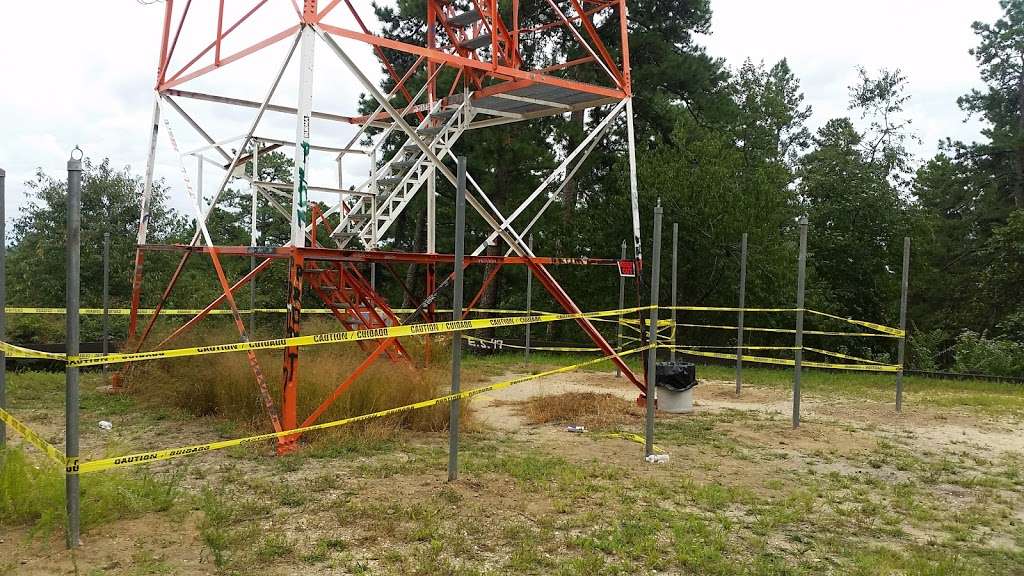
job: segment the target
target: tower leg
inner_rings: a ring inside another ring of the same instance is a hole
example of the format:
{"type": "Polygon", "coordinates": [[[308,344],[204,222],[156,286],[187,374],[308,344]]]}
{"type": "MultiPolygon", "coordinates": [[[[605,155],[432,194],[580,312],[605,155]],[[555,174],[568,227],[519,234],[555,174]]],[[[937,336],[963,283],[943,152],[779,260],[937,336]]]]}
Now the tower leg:
{"type": "MultiPolygon", "coordinates": [[[[281,415],[282,429],[287,430],[297,428],[297,422],[298,357],[300,353],[298,347],[287,347],[284,352],[281,415]]],[[[301,316],[303,281],[303,257],[297,249],[293,254],[289,264],[289,292],[286,319],[286,337],[292,337],[299,336],[301,332],[301,316]]],[[[279,440],[277,451],[280,455],[294,450],[297,437],[284,437],[279,440]]]]}
{"type": "MultiPolygon", "coordinates": [[[[142,199],[140,205],[140,214],[139,227],[137,235],[137,244],[141,246],[147,242],[150,204],[155,163],[156,147],[159,131],[160,115],[159,94],[155,94],[152,112],[150,141],[149,146],[142,199]]],[[[136,335],[138,315],[137,311],[139,306],[141,291],[143,256],[141,249],[137,249],[133,279],[131,302],[131,309],[129,317],[128,338],[132,339],[136,335]]]]}
{"type": "MultiPolygon", "coordinates": [[[[300,58],[294,165],[294,182],[291,212],[291,245],[293,249],[289,265],[289,293],[287,306],[286,337],[299,336],[301,326],[300,322],[303,285],[303,257],[301,250],[305,245],[305,225],[308,220],[307,208],[309,139],[312,114],[312,93],[315,39],[313,30],[307,24],[300,32],[300,58]]],[[[281,417],[283,430],[297,428],[298,347],[288,347],[284,354],[281,417]]],[[[279,438],[278,449],[279,455],[296,449],[297,436],[279,438]]]]}
{"type": "MultiPolygon", "coordinates": [[[[432,295],[436,288],[436,265],[432,263],[426,265],[426,295],[432,295]]],[[[431,347],[433,336],[428,334],[425,338],[424,347],[424,365],[429,367],[431,359],[431,347]]],[[[436,322],[435,314],[436,310],[435,303],[431,302],[428,306],[427,322],[436,322]]]]}

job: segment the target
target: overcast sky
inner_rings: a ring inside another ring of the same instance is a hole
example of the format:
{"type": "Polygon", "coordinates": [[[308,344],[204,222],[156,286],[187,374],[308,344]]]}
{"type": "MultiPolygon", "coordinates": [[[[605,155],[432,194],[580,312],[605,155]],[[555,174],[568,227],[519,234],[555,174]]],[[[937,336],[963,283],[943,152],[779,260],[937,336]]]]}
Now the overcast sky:
{"type": "Polygon", "coordinates": [[[711,35],[702,39],[711,55],[727,58],[730,66],[737,67],[747,58],[771,64],[785,57],[802,85],[807,103],[813,107],[812,127],[818,127],[831,118],[848,115],[849,87],[857,79],[857,65],[871,70],[900,69],[908,77],[911,99],[906,109],[921,143],[914,151],[924,159],[936,153],[938,140],[950,137],[969,141],[978,137],[980,124],[975,121],[966,122],[956,103],[957,98],[982,84],[975,60],[968,52],[978,42],[970,25],[975,21],[994,22],[1001,13],[997,0],[867,0],[850,1],[784,0],[777,2],[755,2],[747,0],[711,0],[714,11],[711,35]]]}
{"type": "MultiPolygon", "coordinates": [[[[31,179],[37,167],[60,178],[70,151],[77,143],[93,160],[109,157],[115,166],[130,165],[137,173],[143,171],[163,5],[143,6],[134,0],[48,1],[47,18],[41,23],[38,6],[30,2],[4,2],[0,11],[0,166],[7,171],[8,219],[24,204],[25,181],[31,179]]],[[[992,21],[999,16],[998,0],[862,0],[855,2],[808,0],[757,2],[749,0],[713,0],[713,34],[702,39],[711,55],[723,57],[735,68],[747,57],[770,64],[785,57],[802,83],[807,102],[814,107],[813,128],[832,117],[847,115],[848,87],[856,78],[856,67],[901,69],[909,79],[911,99],[908,110],[922,143],[915,151],[923,158],[935,153],[937,140],[948,136],[968,140],[978,137],[979,124],[965,121],[955,98],[981,84],[975,63],[967,51],[977,43],[969,25],[975,20],[992,21]]],[[[316,65],[325,72],[316,85],[317,107],[333,112],[351,113],[359,87],[349,80],[333,56],[319,46],[316,65]]],[[[259,100],[283,54],[287,41],[254,61],[233,65],[230,94],[259,100]]],[[[246,114],[206,117],[221,138],[244,133],[246,114]]],[[[180,186],[179,166],[165,138],[157,170],[171,185],[180,186]]],[[[294,129],[281,118],[268,118],[267,135],[290,138],[294,129]]],[[[174,127],[183,150],[200,143],[178,119],[174,127]]],[[[292,99],[296,82],[292,69],[285,76],[277,102],[292,99]]],[[[372,57],[366,50],[352,45],[353,55],[373,72],[372,57]]],[[[365,172],[366,165],[356,161],[346,167],[346,176],[365,172]]],[[[198,117],[214,113],[199,106],[189,109],[198,117]]],[[[313,178],[332,177],[324,167],[313,178]]],[[[289,11],[290,1],[273,0],[289,11]]],[[[337,132],[338,141],[348,133],[337,132]]]]}

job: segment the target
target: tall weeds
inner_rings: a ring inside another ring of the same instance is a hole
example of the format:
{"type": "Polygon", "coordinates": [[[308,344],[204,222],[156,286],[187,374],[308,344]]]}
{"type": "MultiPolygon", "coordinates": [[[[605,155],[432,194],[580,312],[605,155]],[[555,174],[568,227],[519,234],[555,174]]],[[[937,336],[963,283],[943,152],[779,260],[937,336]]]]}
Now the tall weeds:
{"type": "MultiPolygon", "coordinates": [[[[126,372],[125,386],[140,399],[165,407],[174,407],[196,416],[214,415],[231,419],[255,430],[267,429],[268,417],[246,354],[237,352],[139,363],[126,372]]],[[[392,362],[383,354],[351,384],[317,421],[325,422],[423,401],[446,393],[450,366],[448,347],[434,341],[431,368],[422,368],[423,347],[418,339],[403,339],[402,343],[413,357],[415,367],[404,361],[392,362]]],[[[355,342],[302,347],[299,351],[298,413],[300,422],[349,376],[368,355],[355,342]]],[[[351,430],[363,435],[386,437],[398,430],[440,431],[448,428],[448,406],[444,404],[352,425],[351,430]]],[[[198,328],[173,343],[173,347],[205,345],[238,341],[238,336],[233,327],[218,323],[198,328]]],[[[256,352],[270,395],[279,410],[283,375],[283,351],[273,350],[256,352]]],[[[303,324],[305,334],[337,331],[338,325],[326,319],[314,319],[303,324]]]]}

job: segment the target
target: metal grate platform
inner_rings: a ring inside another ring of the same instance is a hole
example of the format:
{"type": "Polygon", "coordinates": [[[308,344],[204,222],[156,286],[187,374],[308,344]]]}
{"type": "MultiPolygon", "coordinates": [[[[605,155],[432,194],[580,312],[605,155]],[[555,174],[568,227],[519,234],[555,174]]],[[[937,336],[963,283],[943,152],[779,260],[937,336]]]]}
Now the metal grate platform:
{"type": "MultiPolygon", "coordinates": [[[[512,89],[506,92],[492,93],[472,100],[473,107],[484,114],[518,120],[561,114],[577,110],[585,109],[617,102],[619,100],[575,89],[538,83],[512,89]]],[[[477,124],[491,124],[489,120],[483,120],[477,124]]]]}

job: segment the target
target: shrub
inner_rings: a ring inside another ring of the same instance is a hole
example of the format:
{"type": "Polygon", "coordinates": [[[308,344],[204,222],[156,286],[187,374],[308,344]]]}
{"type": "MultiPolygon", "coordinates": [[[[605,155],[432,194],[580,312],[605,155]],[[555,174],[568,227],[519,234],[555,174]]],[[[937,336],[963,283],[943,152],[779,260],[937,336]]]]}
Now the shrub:
{"type": "Polygon", "coordinates": [[[924,331],[917,331],[910,334],[907,339],[908,354],[907,363],[908,367],[915,370],[930,371],[935,371],[939,369],[939,357],[942,353],[946,337],[945,333],[940,328],[924,331]]]}
{"type": "Polygon", "coordinates": [[[964,331],[957,339],[954,349],[955,370],[959,372],[1000,376],[1019,377],[1024,377],[1024,344],[1005,340],[991,339],[971,331],[964,331]]]}

